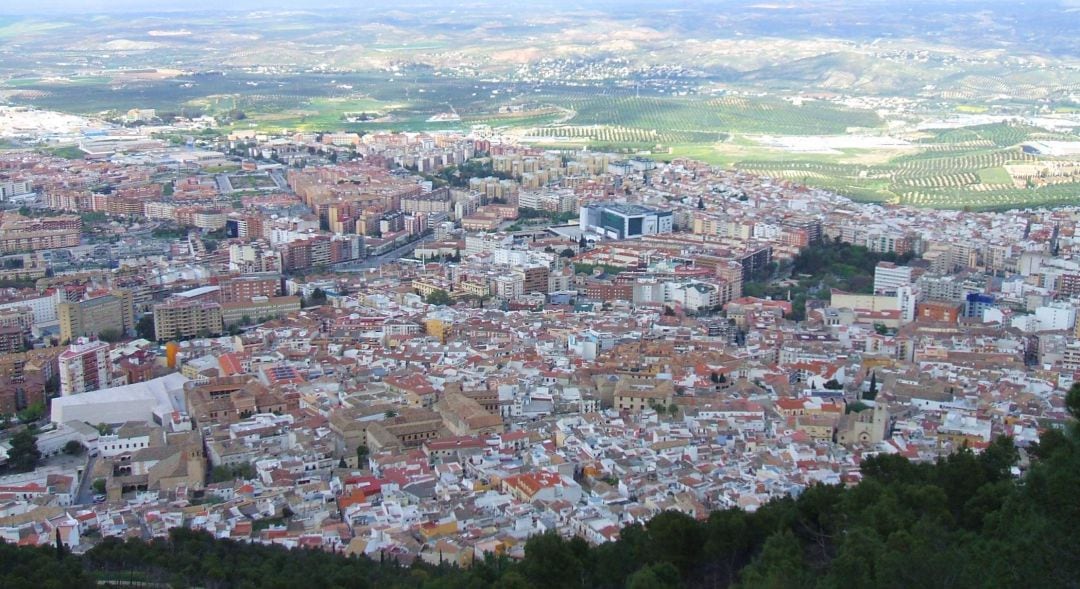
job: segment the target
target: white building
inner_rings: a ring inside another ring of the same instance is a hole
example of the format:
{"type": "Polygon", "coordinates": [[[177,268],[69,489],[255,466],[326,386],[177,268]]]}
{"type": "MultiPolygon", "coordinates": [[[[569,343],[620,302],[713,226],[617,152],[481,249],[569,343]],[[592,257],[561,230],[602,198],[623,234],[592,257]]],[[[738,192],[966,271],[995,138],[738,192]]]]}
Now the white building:
{"type": "Polygon", "coordinates": [[[874,290],[875,294],[888,294],[895,293],[901,287],[908,286],[911,284],[912,268],[908,266],[898,266],[890,262],[879,262],[875,268],[874,281],[874,290]]]}
{"type": "Polygon", "coordinates": [[[12,299],[0,303],[0,309],[9,309],[23,307],[29,307],[33,313],[35,329],[59,324],[58,323],[57,307],[60,301],[59,291],[55,290],[46,294],[12,299]]]}
{"type": "Polygon", "coordinates": [[[1069,330],[1074,327],[1076,320],[1076,308],[1068,303],[1056,303],[1049,305],[1036,308],[1035,312],[1035,316],[1038,321],[1040,331],[1052,331],[1069,330]]]}
{"type": "Polygon", "coordinates": [[[71,344],[68,349],[59,355],[60,391],[62,396],[74,395],[104,388],[109,386],[109,362],[108,358],[109,344],[99,341],[92,341],[87,338],[79,338],[76,342],[71,344]]]}
{"type": "Polygon", "coordinates": [[[148,381],[52,399],[50,415],[53,423],[63,423],[71,420],[95,424],[102,423],[112,424],[135,421],[166,423],[174,411],[186,412],[184,385],[190,380],[177,372],[148,381]]]}

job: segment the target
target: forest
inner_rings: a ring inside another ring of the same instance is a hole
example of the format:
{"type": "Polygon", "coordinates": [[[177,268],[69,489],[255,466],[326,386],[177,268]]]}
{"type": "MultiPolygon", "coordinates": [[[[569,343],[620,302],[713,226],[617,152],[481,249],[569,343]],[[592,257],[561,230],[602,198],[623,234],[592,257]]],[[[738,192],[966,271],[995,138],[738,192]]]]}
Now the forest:
{"type": "Polygon", "coordinates": [[[677,512],[664,512],[645,524],[625,527],[618,541],[592,547],[579,538],[567,540],[551,533],[529,538],[522,560],[489,556],[467,569],[418,563],[406,567],[389,558],[379,560],[214,539],[206,533],[176,528],[168,538],[151,541],[106,539],[80,557],[51,546],[30,548],[0,543],[0,586],[8,588],[94,587],[98,581],[123,580],[154,586],[225,588],[237,587],[449,588],[693,588],[1066,587],[1080,587],[1080,502],[1075,499],[1080,480],[1080,384],[1069,390],[1066,402],[1072,420],[1062,429],[1048,429],[1037,444],[1025,449],[1031,461],[1028,471],[1016,476],[1019,455],[1011,439],[1001,436],[978,454],[965,447],[937,463],[914,463],[896,455],[877,455],[861,462],[862,481],[852,486],[812,486],[797,496],[774,500],[752,513],[734,509],[712,512],[703,522],[677,512]]]}

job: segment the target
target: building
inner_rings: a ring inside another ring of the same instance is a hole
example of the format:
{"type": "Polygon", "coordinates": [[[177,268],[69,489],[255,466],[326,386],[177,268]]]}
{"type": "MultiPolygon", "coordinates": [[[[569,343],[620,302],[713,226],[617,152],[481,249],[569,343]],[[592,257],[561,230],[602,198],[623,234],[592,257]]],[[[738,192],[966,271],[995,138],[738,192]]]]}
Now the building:
{"type": "Polygon", "coordinates": [[[911,284],[912,272],[912,268],[908,266],[898,266],[890,262],[882,262],[878,263],[875,269],[874,278],[874,294],[895,294],[900,287],[908,286],[911,284]]]}
{"type": "Polygon", "coordinates": [[[28,195],[32,193],[32,187],[30,182],[25,180],[0,179],[0,201],[5,201],[22,196],[28,195]]]}
{"type": "Polygon", "coordinates": [[[5,254],[79,246],[81,229],[81,218],[74,215],[62,215],[54,217],[28,218],[10,212],[3,215],[0,225],[0,253],[5,254]]]}
{"type": "Polygon", "coordinates": [[[54,423],[77,421],[95,424],[101,423],[116,424],[130,421],[147,422],[161,422],[174,412],[184,408],[176,405],[176,400],[182,398],[184,384],[189,380],[178,372],[144,382],[99,390],[77,395],[56,397],[51,400],[50,420],[54,423]]]}
{"type": "Polygon", "coordinates": [[[916,309],[916,322],[933,322],[956,323],[961,315],[961,304],[949,301],[925,301],[917,304],[916,309]]]}
{"type": "Polygon", "coordinates": [[[281,279],[279,275],[272,273],[261,273],[231,278],[220,283],[220,299],[222,303],[231,303],[249,301],[256,297],[277,297],[280,293],[281,279]]]}
{"type": "Polygon", "coordinates": [[[0,325],[0,354],[4,354],[21,352],[26,349],[28,340],[27,336],[29,332],[20,325],[0,325]]]}
{"type": "Polygon", "coordinates": [[[639,205],[616,203],[597,203],[581,207],[579,214],[579,226],[581,230],[599,233],[611,239],[626,239],[658,234],[671,233],[673,229],[673,216],[671,211],[662,211],[639,205]]]}
{"type": "Polygon", "coordinates": [[[995,299],[992,295],[981,293],[968,293],[965,300],[964,315],[965,318],[982,319],[985,311],[995,308],[995,299]]]}
{"type": "Polygon", "coordinates": [[[108,358],[109,344],[99,341],[92,341],[84,337],[80,338],[59,355],[60,391],[62,396],[67,396],[105,388],[109,385],[109,365],[108,358]]]}
{"type": "Polygon", "coordinates": [[[660,380],[649,378],[640,378],[624,377],[617,382],[613,395],[614,408],[619,411],[639,412],[654,407],[660,407],[667,408],[672,402],[674,395],[674,388],[671,380],[660,380]]]}
{"type": "Polygon", "coordinates": [[[1050,331],[1071,330],[1074,326],[1076,322],[1076,308],[1067,303],[1056,303],[1046,306],[1041,306],[1035,309],[1035,315],[1041,331],[1050,331]]]}
{"type": "Polygon", "coordinates": [[[435,405],[436,411],[442,416],[445,426],[455,435],[459,436],[496,434],[503,432],[503,423],[501,418],[485,410],[476,400],[459,393],[450,393],[442,397],[435,405]]]}
{"type": "Polygon", "coordinates": [[[72,342],[81,337],[97,336],[104,332],[115,332],[119,337],[133,329],[133,313],[129,304],[125,310],[124,298],[111,293],[85,299],[77,302],[62,302],[57,305],[57,313],[60,326],[60,334],[61,342],[72,342]]]}
{"type": "Polygon", "coordinates": [[[38,329],[56,324],[58,318],[57,311],[60,295],[58,290],[52,290],[42,294],[38,293],[26,294],[20,293],[0,300],[0,310],[18,309],[29,308],[33,316],[33,328],[38,329]]]}
{"type": "Polygon", "coordinates": [[[276,317],[301,310],[301,299],[297,296],[288,296],[276,297],[256,296],[242,301],[221,304],[221,317],[223,324],[227,326],[248,321],[258,321],[276,317]]]}
{"type": "Polygon", "coordinates": [[[201,336],[206,336],[221,333],[223,329],[222,310],[221,304],[196,300],[186,300],[180,299],[166,302],[155,306],[153,311],[155,331],[158,341],[201,336]]]}

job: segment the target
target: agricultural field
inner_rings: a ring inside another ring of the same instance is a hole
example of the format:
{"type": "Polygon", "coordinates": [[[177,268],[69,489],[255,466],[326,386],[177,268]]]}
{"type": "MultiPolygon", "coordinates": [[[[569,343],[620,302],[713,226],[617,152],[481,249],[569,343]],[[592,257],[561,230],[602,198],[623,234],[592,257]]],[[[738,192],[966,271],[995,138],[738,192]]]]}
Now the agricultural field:
{"type": "Polygon", "coordinates": [[[246,117],[230,122],[224,130],[291,131],[464,131],[484,125],[532,146],[563,150],[583,148],[645,154],[664,160],[686,157],[836,191],[854,199],[947,208],[1000,208],[1010,205],[1055,204],[1080,201],[1079,186],[1070,180],[1044,187],[1011,176],[1007,167],[1039,161],[1018,146],[1025,141],[1077,141],[1079,136],[1014,122],[929,130],[918,125],[929,118],[985,112],[984,108],[961,102],[956,109],[911,115],[886,114],[825,101],[769,93],[677,96],[656,91],[614,86],[602,89],[539,83],[529,85],[440,75],[427,68],[396,72],[301,73],[268,75],[234,72],[133,77],[129,75],[94,75],[11,78],[0,84],[2,94],[44,108],[80,113],[121,112],[133,106],[171,112],[225,115],[242,111],[246,117]]]}
{"type": "Polygon", "coordinates": [[[1071,182],[1029,187],[1015,181],[1003,166],[1036,161],[1036,157],[1014,147],[1005,149],[967,150],[950,153],[930,152],[899,157],[880,165],[861,165],[801,160],[754,160],[737,162],[735,167],[763,175],[782,178],[835,191],[857,200],[869,200],[936,208],[997,209],[1024,206],[1075,204],[1080,201],[1080,183],[1071,182]]]}

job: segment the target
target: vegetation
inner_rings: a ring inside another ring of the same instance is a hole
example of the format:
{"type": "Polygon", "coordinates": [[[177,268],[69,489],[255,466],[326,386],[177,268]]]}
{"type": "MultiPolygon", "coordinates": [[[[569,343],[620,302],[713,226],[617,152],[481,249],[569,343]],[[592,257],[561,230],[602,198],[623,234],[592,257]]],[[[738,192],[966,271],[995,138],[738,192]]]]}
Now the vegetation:
{"type": "Polygon", "coordinates": [[[46,413],[46,407],[44,402],[37,402],[32,404],[17,414],[18,419],[21,423],[28,424],[33,423],[43,418],[46,413]]]}
{"type": "Polygon", "coordinates": [[[140,317],[136,325],[136,332],[139,337],[151,341],[156,341],[156,334],[153,316],[148,314],[140,317]]]}
{"type": "Polygon", "coordinates": [[[790,271],[794,279],[778,283],[771,281],[771,273],[767,272],[754,276],[743,285],[743,294],[747,296],[791,300],[794,320],[805,320],[805,303],[810,298],[827,296],[832,288],[855,293],[872,293],[874,269],[881,260],[904,265],[913,258],[913,254],[875,253],[864,247],[833,240],[815,243],[803,248],[793,261],[790,271]]]}
{"type": "Polygon", "coordinates": [[[123,334],[120,329],[113,328],[102,329],[98,334],[98,339],[108,343],[115,343],[121,341],[123,338],[123,334]]]}
{"type": "MultiPolygon", "coordinates": [[[[91,578],[127,578],[175,586],[230,587],[526,587],[538,589],[576,587],[896,587],[1053,587],[1072,586],[1080,574],[1080,559],[1075,558],[1080,509],[1070,491],[1080,485],[1080,428],[1074,420],[1061,430],[1051,428],[1029,452],[1035,460],[1021,481],[1011,472],[1019,456],[1010,438],[1000,437],[978,455],[966,447],[937,463],[914,464],[897,455],[876,455],[862,461],[862,481],[853,487],[812,485],[797,496],[774,500],[752,513],[736,509],[714,511],[703,522],[673,510],[623,529],[619,540],[593,547],[578,537],[568,540],[551,533],[531,537],[525,544],[525,558],[518,562],[488,555],[467,569],[417,562],[410,568],[315,550],[287,550],[281,547],[216,540],[207,533],[178,529],[149,543],[108,538],[82,556],[68,555],[84,567],[63,568],[40,559],[44,549],[2,547],[5,563],[36,562],[33,579],[44,586],[82,586],[91,578]]],[[[1070,390],[1067,405],[1072,416],[1080,415],[1080,387],[1070,390]]]]}
{"type": "Polygon", "coordinates": [[[72,160],[83,159],[85,155],[82,150],[75,146],[68,146],[64,147],[60,147],[47,150],[48,153],[54,156],[72,160]]]}
{"type": "Polygon", "coordinates": [[[432,305],[443,306],[452,304],[452,299],[447,291],[441,289],[437,289],[433,291],[426,297],[425,302],[432,305]]]}
{"type": "Polygon", "coordinates": [[[11,543],[0,541],[0,561],[5,564],[0,569],[0,586],[9,589],[52,589],[86,587],[94,587],[95,583],[84,569],[83,564],[79,558],[58,558],[56,549],[50,545],[39,547],[20,547],[11,543]]]}
{"type": "Polygon", "coordinates": [[[475,158],[457,166],[449,166],[432,175],[433,179],[439,180],[442,184],[457,187],[467,187],[472,178],[496,177],[502,179],[510,179],[509,175],[495,171],[490,160],[481,158],[475,158]]]}
{"type": "Polygon", "coordinates": [[[41,453],[37,447],[37,437],[32,429],[24,429],[12,437],[10,441],[11,448],[8,453],[8,467],[15,472],[28,472],[34,470],[41,458],[41,453]]]}
{"type": "Polygon", "coordinates": [[[564,224],[572,221],[578,218],[578,213],[571,211],[560,213],[549,211],[535,209],[527,207],[519,207],[519,220],[539,219],[543,219],[555,224],[564,224]]]}
{"type": "Polygon", "coordinates": [[[222,465],[216,466],[211,469],[209,477],[209,482],[216,483],[231,481],[239,479],[248,480],[255,478],[256,474],[254,466],[248,462],[230,466],[222,465]]]}
{"type": "Polygon", "coordinates": [[[574,265],[574,272],[577,274],[583,273],[591,275],[596,268],[601,268],[605,274],[614,275],[627,270],[626,268],[604,264],[594,264],[575,262],[574,265]]]}

